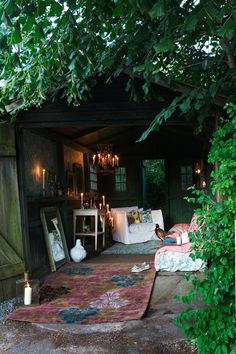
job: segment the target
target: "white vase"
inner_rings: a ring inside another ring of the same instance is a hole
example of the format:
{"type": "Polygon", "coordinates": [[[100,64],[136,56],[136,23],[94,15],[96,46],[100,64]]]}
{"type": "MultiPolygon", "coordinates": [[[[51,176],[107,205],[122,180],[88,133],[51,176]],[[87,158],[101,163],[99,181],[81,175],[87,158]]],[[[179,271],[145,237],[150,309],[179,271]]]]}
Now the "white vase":
{"type": "Polygon", "coordinates": [[[86,250],[84,248],[81,244],[81,240],[79,239],[76,240],[76,245],[70,250],[70,254],[73,261],[75,262],[79,262],[85,258],[87,254],[86,250]]]}

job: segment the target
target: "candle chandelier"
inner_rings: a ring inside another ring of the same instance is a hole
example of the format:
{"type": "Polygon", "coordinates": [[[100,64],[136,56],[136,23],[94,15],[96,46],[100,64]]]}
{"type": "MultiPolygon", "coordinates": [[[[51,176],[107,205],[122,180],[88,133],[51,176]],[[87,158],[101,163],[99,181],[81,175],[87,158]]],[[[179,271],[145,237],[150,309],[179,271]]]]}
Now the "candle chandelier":
{"type": "Polygon", "coordinates": [[[114,168],[119,166],[119,159],[118,155],[114,154],[112,150],[112,145],[110,144],[101,144],[97,145],[97,153],[93,155],[92,159],[93,167],[97,167],[97,171],[102,170],[113,170],[114,168]]]}

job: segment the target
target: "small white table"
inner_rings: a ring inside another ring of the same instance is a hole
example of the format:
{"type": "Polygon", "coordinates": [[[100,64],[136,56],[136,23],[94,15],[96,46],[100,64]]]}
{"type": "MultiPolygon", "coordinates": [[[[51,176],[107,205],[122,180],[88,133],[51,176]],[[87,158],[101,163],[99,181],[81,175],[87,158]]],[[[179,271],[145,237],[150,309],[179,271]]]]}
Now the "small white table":
{"type": "Polygon", "coordinates": [[[83,237],[83,245],[84,243],[84,238],[88,236],[91,236],[95,238],[95,251],[97,251],[97,237],[101,235],[102,237],[103,235],[103,247],[105,247],[105,222],[106,214],[105,210],[98,209],[92,208],[94,209],[73,209],[73,237],[74,245],[76,240],[77,236],[83,237]],[[85,217],[87,216],[94,217],[95,219],[94,227],[94,231],[85,232],[81,231],[77,231],[76,225],[77,223],[77,217],[85,217]],[[102,231],[98,231],[98,221],[102,222],[101,223],[102,231]]]}

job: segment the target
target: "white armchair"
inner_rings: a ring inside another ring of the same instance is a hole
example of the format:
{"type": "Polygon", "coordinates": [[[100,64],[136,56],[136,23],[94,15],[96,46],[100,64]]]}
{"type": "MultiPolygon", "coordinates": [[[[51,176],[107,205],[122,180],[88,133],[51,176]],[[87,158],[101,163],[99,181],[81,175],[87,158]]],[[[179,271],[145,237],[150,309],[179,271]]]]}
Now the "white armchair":
{"type": "Polygon", "coordinates": [[[126,244],[139,243],[145,242],[151,240],[156,240],[157,238],[155,232],[156,223],[157,225],[158,223],[160,228],[164,229],[164,224],[162,212],[161,210],[153,210],[151,211],[153,223],[148,223],[128,224],[127,213],[133,210],[139,210],[137,206],[133,206],[135,207],[113,208],[111,209],[111,213],[113,217],[113,240],[119,242],[126,244]]]}

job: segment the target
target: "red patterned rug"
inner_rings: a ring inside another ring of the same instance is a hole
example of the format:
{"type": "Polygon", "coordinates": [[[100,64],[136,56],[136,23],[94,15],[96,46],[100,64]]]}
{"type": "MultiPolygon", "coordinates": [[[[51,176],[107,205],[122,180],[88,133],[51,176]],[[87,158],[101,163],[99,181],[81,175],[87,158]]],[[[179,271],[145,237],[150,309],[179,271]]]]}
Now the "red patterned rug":
{"type": "Polygon", "coordinates": [[[56,272],[51,274],[45,282],[40,290],[40,294],[41,298],[40,305],[36,305],[20,307],[14,312],[8,315],[7,319],[20,321],[48,323],[68,323],[91,324],[109,322],[117,322],[138,319],[142,317],[148,305],[156,273],[153,263],[149,263],[151,268],[140,273],[131,273],[132,264],[98,264],[68,263],[56,272]]]}

